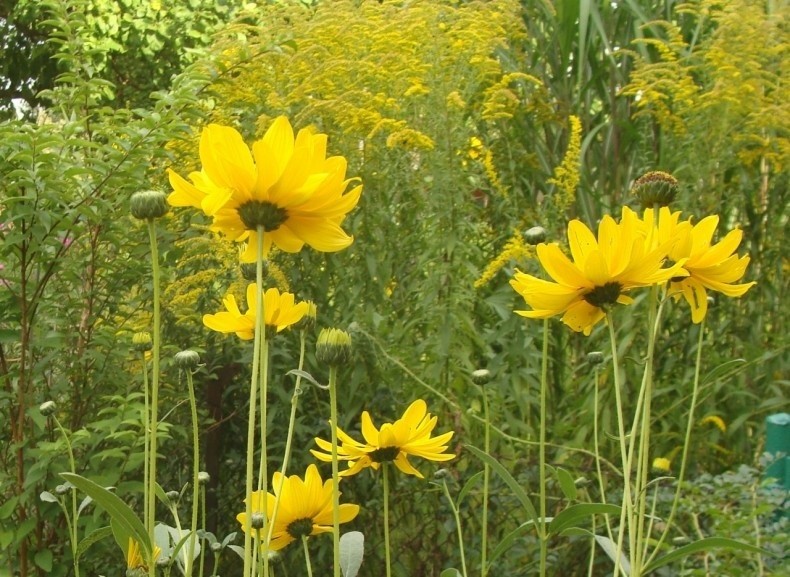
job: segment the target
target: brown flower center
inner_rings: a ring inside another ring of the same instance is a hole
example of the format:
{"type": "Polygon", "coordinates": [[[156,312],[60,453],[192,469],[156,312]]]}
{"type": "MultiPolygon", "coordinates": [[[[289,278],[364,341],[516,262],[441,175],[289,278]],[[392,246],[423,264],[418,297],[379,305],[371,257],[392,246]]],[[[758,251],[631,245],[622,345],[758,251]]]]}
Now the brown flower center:
{"type": "Polygon", "coordinates": [[[604,309],[608,306],[616,303],[621,293],[622,287],[619,282],[609,282],[601,286],[596,287],[582,297],[584,300],[593,306],[604,309]]]}
{"type": "Polygon", "coordinates": [[[369,454],[372,461],[377,463],[388,462],[394,461],[397,457],[400,451],[400,447],[384,447],[375,450],[369,454]]]}
{"type": "Polygon", "coordinates": [[[296,539],[299,539],[304,536],[308,536],[312,533],[313,525],[313,520],[310,518],[303,518],[294,521],[289,524],[286,530],[288,534],[289,534],[296,539]]]}
{"type": "Polygon", "coordinates": [[[253,200],[240,205],[237,209],[237,213],[245,226],[248,230],[256,230],[260,225],[267,232],[275,231],[289,218],[286,210],[270,202],[253,200]]]}

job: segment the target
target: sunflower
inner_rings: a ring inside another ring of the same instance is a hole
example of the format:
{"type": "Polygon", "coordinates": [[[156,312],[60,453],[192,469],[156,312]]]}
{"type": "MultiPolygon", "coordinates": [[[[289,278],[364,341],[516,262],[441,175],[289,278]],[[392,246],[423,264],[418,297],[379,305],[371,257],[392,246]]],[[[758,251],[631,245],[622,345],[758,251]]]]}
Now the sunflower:
{"type": "MultiPolygon", "coordinates": [[[[127,569],[126,575],[130,576],[143,575],[147,574],[148,569],[148,565],[147,561],[143,559],[143,552],[138,541],[129,536],[126,553],[127,569]]],[[[155,545],[153,552],[153,561],[155,562],[161,553],[161,549],[155,545]]]]}
{"type": "Polygon", "coordinates": [[[334,252],[348,247],[354,240],[340,228],[345,216],[357,205],[362,189],[361,184],[345,194],[351,179],[345,179],[347,161],[341,156],[326,157],[327,136],[308,129],[301,129],[296,136],[287,118],[281,116],[276,119],[263,137],[249,148],[234,128],[212,124],[203,129],[200,141],[200,157],[203,170],[189,174],[190,182],[169,169],[169,179],[174,192],[169,195],[168,202],[174,206],[190,206],[200,209],[213,219],[211,228],[236,241],[247,243],[242,262],[256,261],[259,228],[263,231],[263,256],[267,255],[273,244],[285,252],[298,252],[306,244],[319,251],[334,252]]]}
{"type": "Polygon", "coordinates": [[[517,271],[510,283],[533,310],[515,311],[526,318],[546,319],[561,314],[563,322],[575,331],[589,335],[594,325],[604,318],[608,308],[616,303],[629,304],[634,300],[626,294],[631,289],[663,283],[674,277],[681,277],[687,274],[682,268],[684,261],[678,261],[668,268],[661,268],[666,258],[670,243],[654,243],[643,234],[643,223],[633,211],[624,206],[621,222],[617,222],[607,214],[599,225],[597,238],[590,229],[579,220],[571,221],[567,229],[572,262],[555,243],[549,244],[541,243],[536,248],[541,265],[555,282],[546,281],[525,273],[517,271]]]}
{"type": "Polygon", "coordinates": [[[657,227],[659,240],[674,239],[668,255],[671,260],[683,262],[683,269],[687,275],[670,278],[669,294],[677,299],[682,296],[691,307],[692,320],[696,325],[703,320],[707,312],[707,290],[719,292],[730,297],[739,297],[746,293],[756,282],[734,284],[742,278],[750,260],[749,256],[738,257],[735,252],[740,244],[743,235],[740,229],[731,230],[719,243],[711,244],[720,218],[715,215],[704,218],[697,225],[692,225],[691,220],[678,222],[680,212],[672,213],[666,208],[662,208],[658,215],[658,221],[654,225],[655,215],[651,209],[645,210],[644,221],[649,227],[657,227]]]}
{"type": "MultiPolygon", "coordinates": [[[[311,464],[307,469],[303,480],[297,475],[286,477],[279,472],[274,472],[272,483],[274,494],[266,493],[266,518],[271,522],[277,494],[280,498],[277,514],[273,521],[272,538],[268,550],[273,551],[280,550],[295,540],[303,537],[332,532],[333,516],[332,496],[334,484],[331,479],[323,482],[316,466],[311,464]]],[[[360,510],[357,504],[340,504],[339,509],[340,524],[354,520],[360,510]]],[[[263,491],[254,491],[251,496],[251,514],[263,514],[263,491]]],[[[241,524],[242,528],[246,532],[246,512],[241,512],[236,517],[241,524]]],[[[259,539],[265,539],[263,532],[253,529],[259,539]]]]}
{"type": "MultiPolygon", "coordinates": [[[[365,442],[359,443],[337,427],[337,433],[341,444],[338,448],[338,459],[348,461],[348,467],[340,476],[352,476],[368,466],[377,471],[381,463],[392,462],[401,472],[423,478],[422,474],[407,461],[410,455],[424,458],[433,461],[448,461],[456,456],[451,453],[446,453],[447,444],[454,434],[452,431],[431,438],[431,434],[437,423],[437,418],[428,413],[425,401],[416,399],[406,410],[401,418],[392,423],[384,423],[379,430],[373,425],[369,412],[363,411],[361,418],[361,429],[365,442]]],[[[314,456],[323,461],[331,461],[332,446],[330,442],[316,437],[316,443],[323,452],[316,450],[311,450],[314,456]]]]}
{"type": "MultiPolygon", "coordinates": [[[[234,296],[230,293],[225,296],[223,302],[227,311],[204,315],[203,319],[204,325],[213,330],[224,333],[235,333],[240,339],[249,340],[254,338],[254,332],[256,312],[256,284],[252,283],[247,286],[246,296],[248,308],[247,312],[242,314],[239,309],[234,296]]],[[[298,322],[308,313],[311,305],[307,302],[295,303],[293,294],[285,292],[281,294],[276,288],[269,288],[263,293],[264,313],[264,324],[278,332],[298,322]]]]}

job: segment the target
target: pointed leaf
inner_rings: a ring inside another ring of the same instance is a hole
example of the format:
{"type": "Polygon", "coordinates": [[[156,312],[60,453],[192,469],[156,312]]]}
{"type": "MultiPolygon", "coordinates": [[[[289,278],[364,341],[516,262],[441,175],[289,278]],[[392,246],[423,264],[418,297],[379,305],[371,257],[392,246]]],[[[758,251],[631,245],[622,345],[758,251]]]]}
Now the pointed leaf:
{"type": "MultiPolygon", "coordinates": [[[[613,562],[614,562],[616,556],[617,544],[605,536],[596,535],[595,538],[596,541],[613,562]]],[[[620,567],[622,571],[626,576],[630,576],[630,562],[621,550],[620,555],[620,567]]]]}
{"type": "Polygon", "coordinates": [[[83,538],[79,543],[76,554],[77,561],[89,547],[95,543],[113,534],[110,526],[105,526],[93,531],[83,538]]]}
{"type": "Polygon", "coordinates": [[[594,503],[581,504],[571,505],[558,514],[550,523],[548,529],[550,534],[557,534],[568,528],[577,526],[581,520],[585,520],[596,514],[620,515],[621,507],[612,504],[594,503]]]}
{"type": "Polygon", "coordinates": [[[577,494],[578,494],[574,479],[568,471],[557,466],[556,471],[558,482],[563,493],[568,500],[572,501],[577,499],[577,494]]]}
{"type": "Polygon", "coordinates": [[[58,501],[57,497],[53,494],[52,493],[47,491],[43,491],[40,495],[40,499],[44,502],[57,503],[58,501]]]}
{"type": "Polygon", "coordinates": [[[483,451],[471,445],[466,445],[467,449],[480,459],[487,463],[505,482],[519,501],[526,512],[529,520],[533,520],[537,518],[537,513],[527,493],[500,462],[483,451]]]}
{"type": "Polygon", "coordinates": [[[509,549],[518,538],[524,534],[534,526],[537,525],[531,520],[522,524],[507,534],[490,554],[488,559],[489,567],[490,569],[490,564],[502,554],[509,549]]]}
{"type": "Polygon", "coordinates": [[[356,577],[361,566],[364,554],[364,535],[356,530],[342,534],[340,538],[340,567],[344,577],[356,577]]]}
{"type": "Polygon", "coordinates": [[[764,554],[770,555],[770,552],[750,544],[744,543],[733,539],[718,537],[710,537],[689,544],[681,547],[655,560],[646,567],[644,572],[648,573],[660,567],[694,553],[706,551],[715,548],[722,548],[745,551],[753,553],[764,554]]]}
{"type": "Polygon", "coordinates": [[[472,489],[479,479],[484,475],[484,471],[480,471],[471,477],[470,477],[464,485],[459,494],[456,501],[456,505],[459,509],[462,502],[471,489],[472,489]]]}

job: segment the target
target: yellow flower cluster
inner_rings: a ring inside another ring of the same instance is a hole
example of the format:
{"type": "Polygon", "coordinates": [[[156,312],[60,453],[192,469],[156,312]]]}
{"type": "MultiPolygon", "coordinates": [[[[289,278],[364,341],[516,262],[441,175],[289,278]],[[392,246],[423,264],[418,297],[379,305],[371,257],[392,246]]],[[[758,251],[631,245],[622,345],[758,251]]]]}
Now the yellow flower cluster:
{"type": "Polygon", "coordinates": [[[534,254],[532,250],[524,241],[522,234],[517,230],[505,244],[503,249],[497,257],[488,264],[482,274],[474,283],[474,287],[478,289],[489,283],[499,271],[511,261],[522,261],[533,258],[534,254]]]}
{"type": "Polygon", "coordinates": [[[564,214],[567,209],[575,202],[576,190],[579,184],[581,163],[581,138],[582,128],[580,119],[575,116],[569,116],[570,130],[567,148],[561,164],[555,168],[554,177],[548,180],[548,184],[554,184],[557,188],[554,198],[554,204],[560,214],[564,214]]]}

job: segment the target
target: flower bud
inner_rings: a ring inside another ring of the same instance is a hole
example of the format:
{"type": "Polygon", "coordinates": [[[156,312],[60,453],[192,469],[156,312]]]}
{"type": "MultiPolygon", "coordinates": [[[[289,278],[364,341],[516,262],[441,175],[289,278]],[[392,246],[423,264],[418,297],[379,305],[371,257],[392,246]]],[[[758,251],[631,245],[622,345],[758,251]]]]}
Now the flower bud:
{"type": "Polygon", "coordinates": [[[39,409],[43,416],[48,416],[54,414],[57,408],[55,402],[50,400],[45,402],[40,405],[39,409]]]}
{"type": "Polygon", "coordinates": [[[311,330],[315,327],[317,315],[317,308],[314,302],[309,300],[305,301],[308,305],[308,310],[306,314],[300,319],[296,325],[296,328],[307,331],[311,330]]]}
{"type": "Polygon", "coordinates": [[[175,354],[174,359],[177,367],[185,371],[190,371],[194,369],[199,365],[200,359],[197,352],[190,350],[184,350],[175,354]]]}
{"type": "Polygon", "coordinates": [[[155,190],[146,190],[144,191],[139,191],[133,194],[130,201],[130,207],[132,215],[136,218],[142,220],[152,220],[163,216],[169,211],[165,193],[155,190]]]}
{"type": "Polygon", "coordinates": [[[524,234],[525,239],[527,243],[533,246],[544,242],[546,238],[546,231],[543,227],[539,226],[534,226],[527,230],[524,234]]]}
{"type": "Polygon", "coordinates": [[[222,549],[222,544],[218,542],[215,542],[210,545],[211,551],[215,553],[219,553],[222,549]]]}
{"type": "Polygon", "coordinates": [[[155,564],[158,566],[164,567],[170,564],[170,558],[167,556],[159,556],[156,560],[155,564]]]}
{"type": "Polygon", "coordinates": [[[678,192],[678,181],[671,175],[665,172],[657,171],[653,171],[645,174],[637,179],[632,186],[631,191],[637,198],[644,209],[649,208],[658,208],[670,205],[676,197],[678,192]]]}
{"type": "Polygon", "coordinates": [[[669,473],[671,470],[671,462],[669,459],[662,457],[653,459],[652,468],[654,472],[663,474],[664,473],[669,473]]]}
{"type": "Polygon", "coordinates": [[[331,329],[322,329],[318,337],[316,347],[316,356],[319,362],[327,364],[331,367],[335,367],[348,364],[351,358],[351,336],[343,330],[333,328],[331,329]]]}
{"type": "Polygon", "coordinates": [[[478,369],[472,372],[472,379],[474,383],[480,386],[486,385],[491,379],[491,373],[486,369],[478,369]]]}
{"type": "Polygon", "coordinates": [[[149,351],[153,348],[151,334],[148,332],[138,332],[133,335],[132,339],[132,343],[135,349],[141,352],[149,351]]]}
{"type": "Polygon", "coordinates": [[[198,483],[202,485],[207,485],[210,481],[210,477],[209,473],[204,471],[200,471],[198,474],[198,483]]]}
{"type": "Polygon", "coordinates": [[[69,492],[70,488],[70,486],[66,484],[61,484],[56,486],[55,491],[56,495],[63,495],[69,492]]]}
{"type": "Polygon", "coordinates": [[[602,364],[605,360],[603,352],[598,351],[594,351],[587,354],[587,361],[591,364],[595,365],[602,364]]]}
{"type": "Polygon", "coordinates": [[[173,502],[177,502],[178,501],[180,497],[180,493],[178,491],[172,490],[174,491],[169,491],[165,494],[169,500],[173,502]]]}
{"type": "Polygon", "coordinates": [[[259,529],[263,528],[265,521],[265,516],[261,513],[252,513],[250,521],[252,529],[259,529]]]}
{"type": "Polygon", "coordinates": [[[441,468],[436,470],[433,476],[435,480],[442,480],[449,477],[449,472],[447,469],[441,468]]]}

